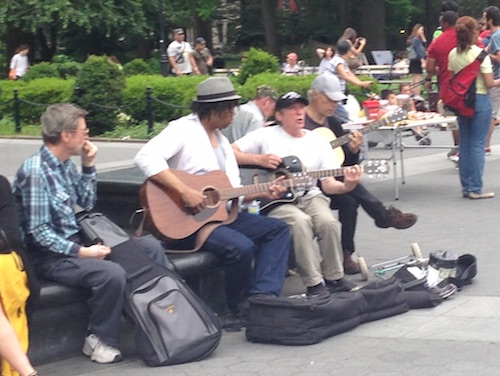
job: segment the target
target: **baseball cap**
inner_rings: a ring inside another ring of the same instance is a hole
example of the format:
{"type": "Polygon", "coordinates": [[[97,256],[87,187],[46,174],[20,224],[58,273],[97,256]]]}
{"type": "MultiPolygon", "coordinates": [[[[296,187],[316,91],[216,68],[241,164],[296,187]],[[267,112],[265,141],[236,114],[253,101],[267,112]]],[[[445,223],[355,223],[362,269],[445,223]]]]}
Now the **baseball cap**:
{"type": "Polygon", "coordinates": [[[334,75],[326,74],[322,74],[316,77],[312,83],[311,88],[312,89],[325,94],[330,100],[338,102],[347,99],[346,95],[342,92],[340,82],[338,78],[334,75]]]}
{"type": "Polygon", "coordinates": [[[281,96],[277,101],[276,106],[276,110],[279,111],[283,109],[291,107],[293,105],[298,102],[304,104],[304,105],[308,105],[308,100],[299,94],[295,92],[291,91],[281,96]]]}
{"type": "Polygon", "coordinates": [[[272,87],[267,85],[261,85],[257,87],[255,98],[262,98],[269,97],[275,101],[277,101],[279,97],[279,95],[276,90],[272,87]]]}
{"type": "Polygon", "coordinates": [[[206,40],[202,37],[199,37],[195,39],[195,44],[206,44],[206,40]]]}
{"type": "Polygon", "coordinates": [[[184,34],[184,30],[181,28],[176,28],[175,30],[174,28],[173,34],[175,35],[184,34]]]}

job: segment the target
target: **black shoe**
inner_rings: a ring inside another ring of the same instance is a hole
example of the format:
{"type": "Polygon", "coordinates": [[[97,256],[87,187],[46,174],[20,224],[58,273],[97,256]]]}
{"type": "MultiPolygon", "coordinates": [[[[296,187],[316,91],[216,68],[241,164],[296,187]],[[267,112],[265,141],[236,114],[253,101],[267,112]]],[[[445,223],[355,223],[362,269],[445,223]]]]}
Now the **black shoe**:
{"type": "Polygon", "coordinates": [[[358,287],[357,285],[343,278],[336,280],[325,280],[326,286],[330,293],[343,292],[351,291],[352,290],[358,287]]]}
{"type": "Polygon", "coordinates": [[[310,296],[326,296],[330,295],[329,289],[323,284],[321,282],[320,284],[313,286],[307,287],[307,295],[310,296]]]}

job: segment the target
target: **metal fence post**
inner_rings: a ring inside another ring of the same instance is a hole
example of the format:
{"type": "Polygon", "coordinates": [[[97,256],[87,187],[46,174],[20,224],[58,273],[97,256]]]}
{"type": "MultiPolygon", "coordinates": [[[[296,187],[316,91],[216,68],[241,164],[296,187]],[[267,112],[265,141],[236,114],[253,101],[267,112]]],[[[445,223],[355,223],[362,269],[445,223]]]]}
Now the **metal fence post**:
{"type": "Polygon", "coordinates": [[[21,128],[20,109],[20,103],[17,89],[14,89],[14,112],[15,126],[15,130],[16,134],[21,132],[21,128]]]}
{"type": "Polygon", "coordinates": [[[150,135],[153,131],[153,116],[152,95],[152,88],[148,86],[146,92],[146,101],[147,105],[146,109],[146,113],[148,124],[148,135],[150,135]]]}

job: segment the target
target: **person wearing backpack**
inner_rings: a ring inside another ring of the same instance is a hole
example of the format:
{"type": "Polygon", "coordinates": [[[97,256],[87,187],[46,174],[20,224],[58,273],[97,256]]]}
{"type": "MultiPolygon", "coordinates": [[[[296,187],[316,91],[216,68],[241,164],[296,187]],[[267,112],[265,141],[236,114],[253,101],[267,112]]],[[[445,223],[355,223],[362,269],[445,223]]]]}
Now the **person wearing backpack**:
{"type": "MultiPolygon", "coordinates": [[[[483,176],[485,160],[485,155],[484,151],[490,123],[492,107],[488,94],[488,88],[500,85],[500,80],[494,80],[491,61],[490,57],[486,55],[480,64],[475,83],[475,96],[474,113],[472,117],[467,117],[458,113],[457,117],[459,126],[460,138],[459,152],[460,156],[459,162],[460,178],[463,197],[471,199],[480,199],[493,198],[495,193],[483,191],[483,176]]],[[[483,50],[476,45],[480,29],[478,23],[474,18],[467,16],[459,17],[455,26],[458,45],[450,51],[448,58],[448,69],[456,74],[476,61],[481,54],[483,50]]]]}

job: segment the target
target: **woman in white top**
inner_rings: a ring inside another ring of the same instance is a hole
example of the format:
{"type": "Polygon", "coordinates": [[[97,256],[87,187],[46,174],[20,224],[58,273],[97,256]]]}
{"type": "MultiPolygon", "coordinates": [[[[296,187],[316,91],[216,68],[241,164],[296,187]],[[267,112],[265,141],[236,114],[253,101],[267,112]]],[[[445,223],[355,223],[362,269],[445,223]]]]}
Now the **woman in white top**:
{"type": "Polygon", "coordinates": [[[23,44],[16,49],[16,54],[11,58],[10,66],[9,79],[16,80],[23,76],[29,68],[29,63],[28,59],[29,47],[28,45],[23,44]]]}
{"type": "Polygon", "coordinates": [[[329,63],[331,59],[332,59],[334,55],[334,51],[333,47],[330,46],[325,49],[321,48],[316,48],[316,52],[318,56],[321,60],[318,69],[318,74],[327,73],[332,73],[331,71],[332,67],[329,63]]]}

